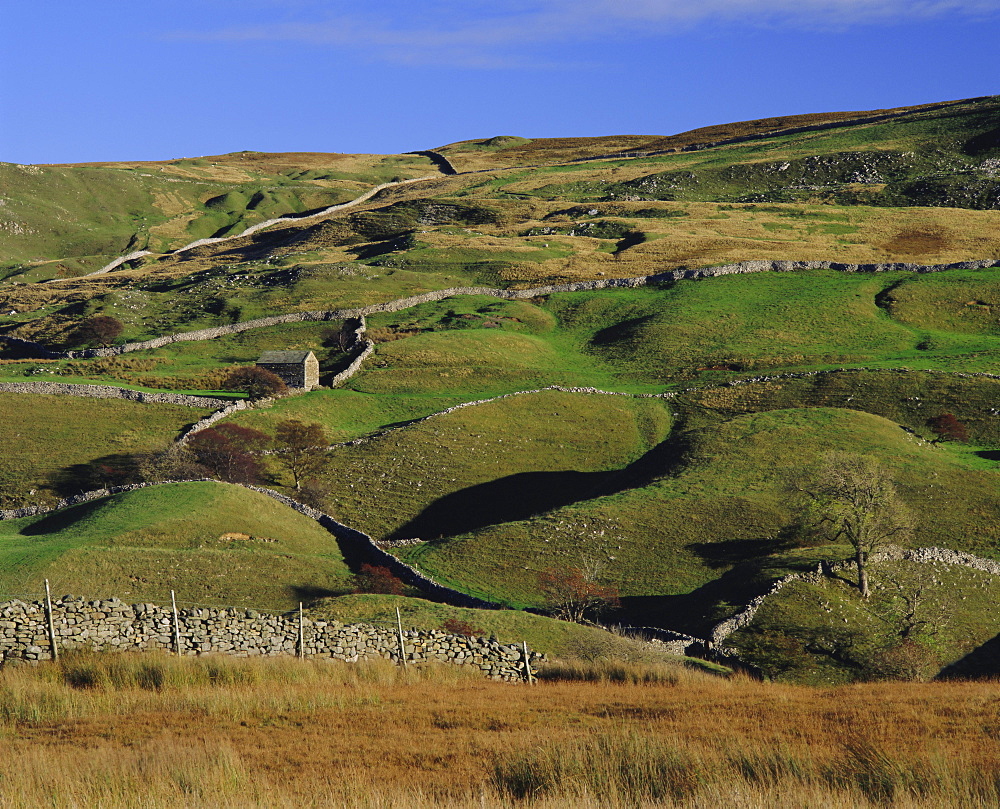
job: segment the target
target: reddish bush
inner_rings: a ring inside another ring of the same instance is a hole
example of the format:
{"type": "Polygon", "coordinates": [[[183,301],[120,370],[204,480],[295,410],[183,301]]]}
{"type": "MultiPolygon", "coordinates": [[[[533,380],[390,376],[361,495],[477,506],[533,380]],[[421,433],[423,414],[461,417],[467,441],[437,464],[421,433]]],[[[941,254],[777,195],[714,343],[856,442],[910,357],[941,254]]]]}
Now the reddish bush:
{"type": "Polygon", "coordinates": [[[957,419],[952,413],[944,413],[938,416],[934,417],[927,420],[926,424],[935,435],[937,441],[945,441],[949,440],[953,441],[964,442],[968,440],[967,430],[964,424],[957,419]]]}
{"type": "Polygon", "coordinates": [[[207,469],[211,475],[228,482],[245,483],[255,483],[259,481],[262,469],[259,461],[255,455],[265,448],[270,442],[270,438],[262,432],[230,423],[226,423],[215,427],[208,428],[197,433],[188,440],[188,448],[193,455],[197,463],[207,469]]]}
{"type": "Polygon", "coordinates": [[[355,593],[401,595],[404,593],[404,584],[388,568],[364,563],[354,578],[354,589],[355,593]]]}

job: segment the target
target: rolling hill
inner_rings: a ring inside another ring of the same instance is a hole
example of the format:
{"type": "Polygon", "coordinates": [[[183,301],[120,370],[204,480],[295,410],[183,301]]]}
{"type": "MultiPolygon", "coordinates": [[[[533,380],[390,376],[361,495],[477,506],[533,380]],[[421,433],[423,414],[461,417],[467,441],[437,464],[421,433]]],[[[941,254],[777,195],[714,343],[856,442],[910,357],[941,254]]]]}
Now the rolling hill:
{"type": "MultiPolygon", "coordinates": [[[[343,320],[363,306],[374,352],[347,382],[235,413],[226,421],[272,434],[288,418],[321,425],[330,442],[330,465],[313,492],[331,516],[382,541],[419,539],[392,552],[452,588],[516,607],[544,608],[540,571],[587,565],[623,596],[615,619],[703,636],[784,574],[848,557],[847,546],[788,541],[797,514],[788,490],[828,451],[851,451],[880,457],[918,521],[910,545],[945,547],[996,560],[1000,443],[1000,96],[890,110],[818,114],[727,124],[678,135],[540,139],[500,135],[403,155],[237,154],[154,163],[27,167],[0,163],[0,382],[47,381],[217,395],[227,371],[273,348],[314,350],[326,385],[353,355],[338,334],[343,320]],[[131,342],[305,311],[329,320],[263,325],[234,334],[131,351],[131,342]],[[82,346],[78,325],[97,314],[118,319],[123,331],[107,357],[56,356],[82,346]],[[968,443],[936,443],[927,420],[951,413],[966,427],[968,443]],[[132,251],[146,251],[105,272],[92,275],[132,251]],[[353,200],[358,204],[317,217],[315,212],[353,200]],[[285,217],[248,236],[246,227],[285,217]]],[[[6,588],[49,576],[72,591],[145,598],[149,566],[171,571],[171,587],[193,602],[250,599],[287,607],[292,587],[342,590],[348,570],[325,531],[282,523],[298,516],[244,492],[191,483],[140,491],[85,511],[1,523],[6,588]],[[217,540],[232,532],[278,539],[254,549],[217,540]]],[[[0,394],[6,410],[0,492],[7,507],[45,501],[90,487],[102,467],[165,448],[212,409],[12,392],[0,394]]],[[[849,572],[839,581],[784,590],[731,647],[765,672],[805,680],[817,666],[833,679],[890,675],[872,663],[897,637],[858,617],[849,572]],[[834,603],[870,652],[837,662],[816,646],[823,605],[834,603]]],[[[973,652],[946,633],[919,637],[942,669],[973,652]]],[[[953,570],[947,583],[992,604],[987,583],[953,570]]],[[[266,455],[265,483],[296,496],[291,476],[266,455]]],[[[968,636],[987,644],[992,627],[982,622],[968,636]]]]}

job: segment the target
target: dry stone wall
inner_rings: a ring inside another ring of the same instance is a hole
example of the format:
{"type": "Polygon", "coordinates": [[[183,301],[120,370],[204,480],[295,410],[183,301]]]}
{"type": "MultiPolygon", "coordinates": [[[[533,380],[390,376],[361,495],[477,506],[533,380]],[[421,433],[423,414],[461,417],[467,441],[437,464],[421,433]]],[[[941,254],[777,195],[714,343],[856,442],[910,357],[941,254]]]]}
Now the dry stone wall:
{"type": "Polygon", "coordinates": [[[82,385],[63,383],[34,381],[21,383],[0,382],[0,393],[38,394],[47,395],[62,395],[106,399],[119,399],[143,403],[169,404],[200,408],[219,408],[233,405],[229,400],[191,395],[160,392],[146,392],[106,385],[82,385]]]}
{"type": "MultiPolygon", "coordinates": [[[[277,224],[296,223],[327,216],[345,209],[356,206],[371,199],[383,190],[393,187],[429,180],[438,179],[435,175],[384,183],[376,186],[354,199],[347,202],[327,207],[313,214],[302,216],[293,215],[269,219],[251,226],[247,228],[239,234],[224,237],[202,238],[172,251],[167,255],[177,255],[203,246],[216,244],[246,237],[277,224]]],[[[154,254],[148,250],[139,250],[115,259],[103,267],[85,277],[100,275],[113,271],[127,262],[140,259],[154,254]]]]}
{"type": "MultiPolygon", "coordinates": [[[[241,608],[179,610],[175,634],[172,610],[151,603],[127,604],[117,599],[95,600],[67,596],[52,602],[52,625],[57,649],[132,650],[176,651],[185,656],[220,653],[241,657],[286,656],[300,654],[304,657],[352,662],[377,658],[400,661],[400,642],[397,630],[361,624],[345,625],[335,621],[303,619],[301,650],[299,642],[300,626],[297,615],[271,615],[241,608]]],[[[476,667],[491,679],[513,681],[527,678],[523,650],[515,645],[504,645],[493,639],[465,637],[432,630],[403,630],[403,652],[407,663],[441,662],[476,667]]],[[[0,661],[40,661],[52,658],[45,602],[12,601],[0,604],[0,661]]],[[[538,664],[544,656],[528,650],[528,665],[538,664]]]]}
{"type": "Polygon", "coordinates": [[[857,273],[902,272],[927,273],[958,269],[981,269],[1000,266],[998,258],[936,265],[922,265],[910,263],[877,263],[857,264],[823,261],[780,261],[756,260],[696,269],[682,269],[633,278],[601,279],[523,289],[500,289],[488,287],[462,287],[445,289],[359,308],[293,313],[164,336],[145,341],[103,348],[58,352],[34,342],[6,336],[0,338],[10,343],[32,351],[39,357],[72,359],[115,356],[130,352],[153,349],[177,342],[208,340],[249,330],[296,322],[339,320],[362,317],[373,314],[398,311],[418,305],[461,295],[478,295],[510,300],[521,300],[563,292],[639,287],[671,281],[763,272],[789,272],[818,269],[857,273]]]}
{"type": "MultiPolygon", "coordinates": [[[[161,482],[128,484],[98,489],[72,496],[59,501],[52,505],[30,506],[13,509],[0,509],[0,521],[40,515],[110,496],[114,494],[138,490],[152,486],[167,485],[171,483],[190,481],[165,481],[161,482]]],[[[207,481],[212,479],[201,479],[207,481]]]]}

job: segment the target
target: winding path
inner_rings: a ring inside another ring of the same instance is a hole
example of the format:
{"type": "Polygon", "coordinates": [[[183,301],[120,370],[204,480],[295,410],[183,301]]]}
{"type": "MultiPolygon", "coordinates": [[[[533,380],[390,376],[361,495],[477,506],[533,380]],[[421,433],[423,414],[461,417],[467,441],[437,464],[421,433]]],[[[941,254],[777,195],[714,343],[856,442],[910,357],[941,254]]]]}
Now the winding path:
{"type": "MultiPolygon", "coordinates": [[[[325,208],[315,213],[303,216],[290,215],[271,219],[250,226],[240,233],[230,236],[200,239],[164,254],[155,254],[151,251],[145,250],[135,251],[117,258],[98,270],[80,277],[91,277],[108,273],[130,261],[153,255],[177,255],[202,246],[218,244],[246,237],[277,224],[303,222],[322,217],[359,205],[371,199],[383,190],[418,182],[440,179],[439,175],[429,175],[423,177],[384,183],[374,187],[353,200],[325,208]]],[[[53,279],[50,283],[65,279],[53,279]]]]}

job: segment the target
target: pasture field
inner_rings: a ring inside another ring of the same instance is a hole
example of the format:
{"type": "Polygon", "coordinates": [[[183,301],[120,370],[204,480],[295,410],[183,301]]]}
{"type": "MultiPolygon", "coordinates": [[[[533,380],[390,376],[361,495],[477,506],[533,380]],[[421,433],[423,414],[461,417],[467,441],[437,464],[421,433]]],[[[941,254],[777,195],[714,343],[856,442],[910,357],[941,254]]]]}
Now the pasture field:
{"type": "Polygon", "coordinates": [[[183,602],[214,606],[250,607],[261,610],[286,611],[318,593],[349,592],[351,575],[335,538],[312,520],[263,495],[235,486],[208,481],[171,484],[123,493],[40,516],[0,522],[0,594],[38,593],[43,579],[49,579],[56,592],[103,597],[115,596],[129,603],[169,601],[171,589],[183,602]]]}
{"type": "Polygon", "coordinates": [[[4,508],[17,507],[27,500],[33,503],[54,501],[95,486],[89,478],[95,461],[115,465],[128,454],[161,449],[174,440],[184,428],[210,412],[198,408],[50,395],[0,394],[0,444],[5,449],[0,458],[0,474],[4,508]]]}
{"type": "Polygon", "coordinates": [[[539,605],[538,574],[551,567],[600,565],[602,581],[620,588],[625,614],[632,620],[659,624],[698,634],[764,588],[764,583],[789,571],[814,569],[819,559],[848,557],[848,547],[789,545],[781,531],[792,522],[795,499],[790,490],[816,457],[831,449],[876,454],[894,471],[901,494],[921,522],[913,545],[949,547],[996,558],[994,505],[999,480],[994,470],[972,462],[964,452],[928,443],[880,417],[845,409],[805,408],[743,415],[718,425],[672,436],[674,453],[662,450],[660,471],[623,488],[600,491],[526,518],[501,521],[462,534],[453,534],[401,551],[404,558],[442,581],[461,584],[474,593],[520,606],[539,605]],[[961,500],[950,495],[962,490],[961,500]]]}

